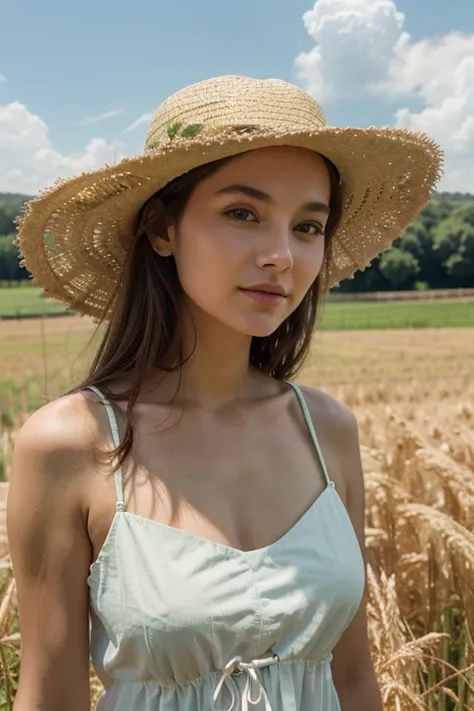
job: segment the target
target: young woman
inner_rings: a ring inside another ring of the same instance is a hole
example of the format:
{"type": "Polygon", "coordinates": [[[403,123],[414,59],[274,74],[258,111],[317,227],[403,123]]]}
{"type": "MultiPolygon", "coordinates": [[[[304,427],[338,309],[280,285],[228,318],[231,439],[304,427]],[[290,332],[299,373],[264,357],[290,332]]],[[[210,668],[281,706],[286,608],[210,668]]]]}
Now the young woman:
{"type": "Polygon", "coordinates": [[[356,422],[352,412],[324,392],[290,383],[308,353],[321,294],[387,248],[427,201],[440,172],[441,152],[427,137],[399,130],[329,128],[315,100],[282,81],[223,76],[187,88],[165,101],[152,119],[144,155],[60,183],[31,203],[21,221],[19,239],[26,265],[46,292],[105,325],[103,340],[85,382],[31,415],[17,437],[8,507],[8,533],[17,583],[22,640],[22,666],[15,711],[84,711],[90,708],[89,654],[106,689],[98,704],[99,711],[236,711],[250,708],[283,711],[381,711],[381,702],[369,651],[364,594],[364,492],[356,422]]]}

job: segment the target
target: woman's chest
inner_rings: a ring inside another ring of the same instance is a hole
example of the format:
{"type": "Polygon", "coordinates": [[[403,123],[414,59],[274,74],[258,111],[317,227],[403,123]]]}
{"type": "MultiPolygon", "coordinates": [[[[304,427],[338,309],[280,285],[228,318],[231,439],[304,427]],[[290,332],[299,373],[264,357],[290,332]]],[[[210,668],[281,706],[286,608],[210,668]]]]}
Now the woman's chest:
{"type": "MultiPolygon", "coordinates": [[[[248,418],[221,419],[187,418],[175,425],[158,432],[139,430],[133,457],[125,470],[125,498],[127,511],[218,543],[242,550],[261,548],[278,539],[295,523],[327,486],[313,443],[305,430],[294,418],[276,417],[267,422],[248,418]]],[[[89,522],[89,528],[95,559],[105,540],[115,512],[115,488],[112,476],[99,482],[101,495],[92,500],[89,522]]]]}

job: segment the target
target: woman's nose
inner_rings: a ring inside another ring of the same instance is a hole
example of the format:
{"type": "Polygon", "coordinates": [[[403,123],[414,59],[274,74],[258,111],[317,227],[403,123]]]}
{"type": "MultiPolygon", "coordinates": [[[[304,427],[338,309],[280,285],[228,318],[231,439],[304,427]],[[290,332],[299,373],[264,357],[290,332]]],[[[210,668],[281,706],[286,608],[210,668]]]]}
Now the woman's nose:
{"type": "Polygon", "coordinates": [[[268,267],[273,267],[281,271],[285,271],[291,268],[294,262],[291,240],[292,236],[288,231],[287,227],[283,228],[271,230],[264,236],[260,245],[257,257],[257,266],[261,268],[268,267]]]}

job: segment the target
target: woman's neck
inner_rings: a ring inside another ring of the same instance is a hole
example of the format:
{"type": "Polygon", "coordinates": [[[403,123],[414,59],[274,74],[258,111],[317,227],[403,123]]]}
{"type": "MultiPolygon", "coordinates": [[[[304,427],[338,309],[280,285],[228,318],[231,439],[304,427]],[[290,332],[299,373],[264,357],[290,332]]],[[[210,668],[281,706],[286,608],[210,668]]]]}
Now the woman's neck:
{"type": "Polygon", "coordinates": [[[251,392],[254,381],[254,374],[249,362],[251,337],[231,330],[218,323],[216,328],[199,328],[195,336],[192,332],[192,340],[188,338],[185,342],[185,354],[192,353],[181,368],[181,385],[178,395],[188,402],[206,409],[216,409],[229,402],[245,397],[251,392]]]}
{"type": "Polygon", "coordinates": [[[184,406],[197,407],[204,410],[216,410],[237,400],[255,397],[255,385],[262,380],[262,374],[249,364],[249,357],[252,337],[235,331],[207,316],[199,318],[186,319],[180,331],[181,346],[180,361],[175,362],[176,369],[160,377],[160,399],[171,400],[184,406]]]}

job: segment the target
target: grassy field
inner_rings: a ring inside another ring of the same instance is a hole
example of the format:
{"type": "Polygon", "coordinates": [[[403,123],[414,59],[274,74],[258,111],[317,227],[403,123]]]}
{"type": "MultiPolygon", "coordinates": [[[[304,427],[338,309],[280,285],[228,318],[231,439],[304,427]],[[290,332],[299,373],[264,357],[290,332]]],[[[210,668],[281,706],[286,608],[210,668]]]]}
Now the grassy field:
{"type": "Polygon", "coordinates": [[[0,287],[0,316],[37,315],[51,313],[60,313],[65,311],[65,305],[50,299],[45,299],[42,295],[42,290],[38,288],[30,286],[15,287],[0,287]]]}
{"type": "Polygon", "coordinates": [[[464,327],[474,327],[474,302],[455,302],[394,303],[388,302],[352,302],[328,303],[325,307],[322,318],[321,326],[322,330],[354,330],[371,329],[375,330],[388,329],[464,327]]]}
{"type": "MultiPolygon", "coordinates": [[[[456,301],[452,302],[428,302],[416,303],[358,302],[328,303],[324,310],[321,325],[322,330],[400,329],[410,328],[474,327],[474,301],[456,301]]],[[[37,315],[44,313],[61,313],[65,311],[64,305],[51,300],[45,300],[38,288],[28,286],[25,287],[0,288],[0,316],[37,315]]]]}
{"type": "MultiPolygon", "coordinates": [[[[366,530],[368,554],[369,627],[372,653],[386,711],[467,711],[474,708],[474,537],[472,530],[474,511],[474,328],[432,329],[420,330],[319,331],[315,336],[313,348],[299,380],[326,390],[352,407],[358,419],[366,485],[366,530]]],[[[87,319],[71,317],[41,320],[0,322],[0,457],[7,477],[15,434],[28,411],[72,385],[92,354],[83,351],[93,330],[87,319]]],[[[9,566],[7,541],[1,533],[2,519],[1,509],[7,485],[0,486],[0,554],[5,562],[0,567],[0,711],[10,711],[18,674],[19,642],[14,580],[9,566]]],[[[94,694],[101,688],[96,679],[91,677],[94,694]]]]}

